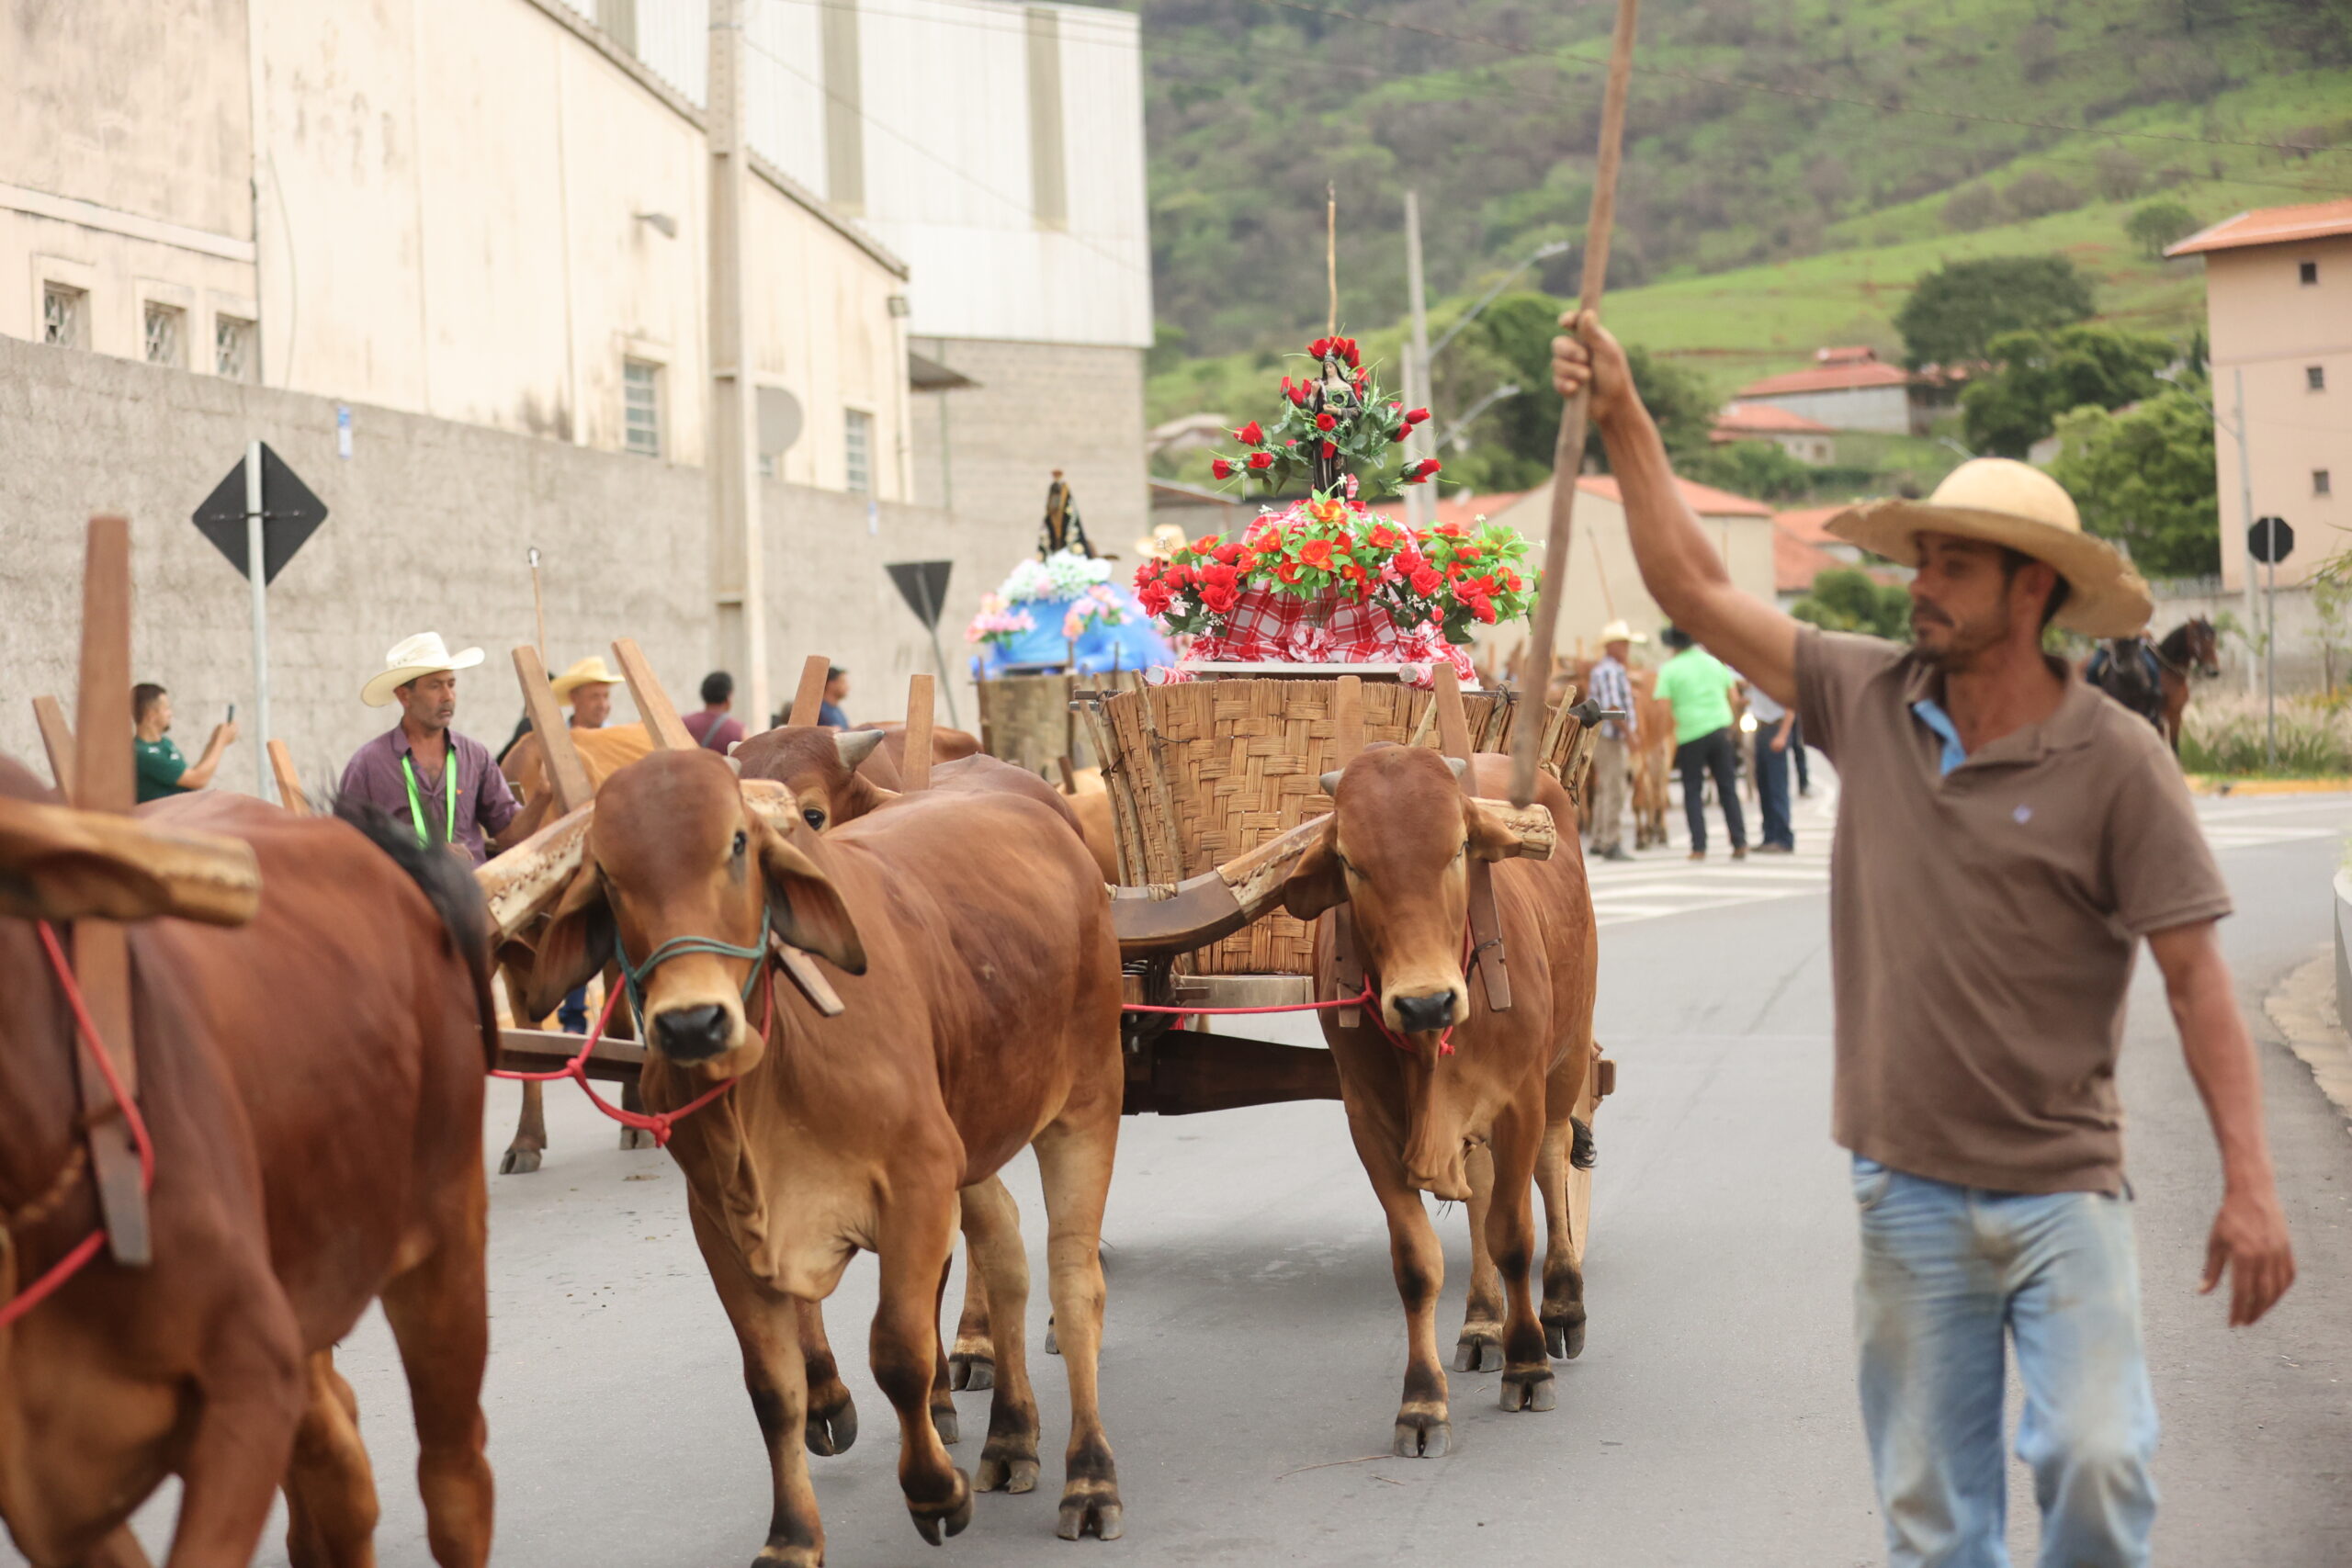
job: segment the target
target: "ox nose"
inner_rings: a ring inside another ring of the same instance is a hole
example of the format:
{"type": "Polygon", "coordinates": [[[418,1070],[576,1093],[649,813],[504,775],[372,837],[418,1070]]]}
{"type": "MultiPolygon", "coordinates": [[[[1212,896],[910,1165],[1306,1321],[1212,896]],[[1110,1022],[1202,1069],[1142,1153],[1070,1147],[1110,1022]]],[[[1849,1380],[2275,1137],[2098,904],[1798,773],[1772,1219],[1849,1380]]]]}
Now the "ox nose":
{"type": "Polygon", "coordinates": [[[676,1061],[695,1062],[717,1055],[726,1048],[729,1031],[725,1009],[714,1004],[670,1010],[660,1014],[652,1021],[656,1041],[664,1055],[676,1061]]]}
{"type": "Polygon", "coordinates": [[[1394,1004],[1400,1021],[1409,1032],[1421,1032],[1443,1029],[1453,1021],[1454,998],[1451,989],[1419,996],[1401,996],[1394,998],[1394,1004]]]}

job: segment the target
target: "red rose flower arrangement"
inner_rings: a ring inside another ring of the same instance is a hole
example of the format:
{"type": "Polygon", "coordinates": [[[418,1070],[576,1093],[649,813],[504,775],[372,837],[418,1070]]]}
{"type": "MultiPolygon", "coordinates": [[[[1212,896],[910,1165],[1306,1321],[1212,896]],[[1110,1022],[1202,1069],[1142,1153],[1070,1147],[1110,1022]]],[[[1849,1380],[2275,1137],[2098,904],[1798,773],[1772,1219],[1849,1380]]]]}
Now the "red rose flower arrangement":
{"type": "MultiPolygon", "coordinates": [[[[1335,465],[1368,477],[1378,472],[1412,429],[1430,419],[1428,408],[1408,409],[1385,396],[1363,362],[1356,339],[1327,336],[1309,344],[1310,373],[1303,378],[1281,378],[1282,410],[1270,429],[1254,419],[1230,433],[1244,450],[1238,456],[1215,457],[1210,468],[1216,480],[1258,479],[1271,494],[1302,481],[1327,491],[1335,465]]],[[[1424,459],[1406,465],[1396,479],[1402,484],[1425,482],[1441,470],[1437,459],[1424,459]]]]}

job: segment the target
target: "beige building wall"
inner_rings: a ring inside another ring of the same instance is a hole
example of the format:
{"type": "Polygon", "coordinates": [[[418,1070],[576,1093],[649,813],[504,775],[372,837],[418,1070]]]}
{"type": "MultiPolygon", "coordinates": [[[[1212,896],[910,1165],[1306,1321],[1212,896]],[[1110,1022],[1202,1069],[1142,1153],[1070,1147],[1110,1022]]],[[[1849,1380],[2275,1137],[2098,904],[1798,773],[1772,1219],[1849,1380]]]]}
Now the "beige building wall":
{"type": "MultiPolygon", "coordinates": [[[[2236,427],[2237,380],[2242,375],[2254,517],[2283,517],[2296,531],[2295,553],[2278,569],[2279,584],[2301,583],[2332,557],[2352,547],[2352,235],[2214,252],[2205,254],[2213,392],[2221,427],[2215,434],[2224,586],[2241,588],[2247,565],[2236,427]],[[2329,493],[2319,493],[2313,476],[2327,473],[2329,493]],[[2314,282],[2301,281],[2303,263],[2314,264],[2314,282]],[[2324,387],[2312,387],[2312,370],[2319,370],[2324,387]]],[[[2257,566],[2257,586],[2267,574],[2257,566]]]]}

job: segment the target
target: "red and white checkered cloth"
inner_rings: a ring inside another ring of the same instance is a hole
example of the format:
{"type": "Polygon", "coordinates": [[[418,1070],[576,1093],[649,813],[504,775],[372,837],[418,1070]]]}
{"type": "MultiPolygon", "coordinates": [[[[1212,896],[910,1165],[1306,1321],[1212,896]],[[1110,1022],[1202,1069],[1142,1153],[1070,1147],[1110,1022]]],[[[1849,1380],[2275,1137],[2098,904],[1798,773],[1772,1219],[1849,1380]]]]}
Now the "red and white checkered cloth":
{"type": "MultiPolygon", "coordinates": [[[[1295,597],[1261,585],[1246,590],[1227,619],[1222,635],[1204,635],[1194,641],[1186,657],[1195,662],[1381,663],[1401,665],[1407,683],[1425,688],[1432,682],[1431,666],[1439,661],[1452,664],[1465,687],[1476,685],[1476,671],[1465,649],[1447,642],[1435,625],[1401,633],[1385,609],[1372,602],[1340,603],[1335,590],[1327,590],[1313,599],[1295,597]]],[[[1190,678],[1179,671],[1172,679],[1190,678]]]]}

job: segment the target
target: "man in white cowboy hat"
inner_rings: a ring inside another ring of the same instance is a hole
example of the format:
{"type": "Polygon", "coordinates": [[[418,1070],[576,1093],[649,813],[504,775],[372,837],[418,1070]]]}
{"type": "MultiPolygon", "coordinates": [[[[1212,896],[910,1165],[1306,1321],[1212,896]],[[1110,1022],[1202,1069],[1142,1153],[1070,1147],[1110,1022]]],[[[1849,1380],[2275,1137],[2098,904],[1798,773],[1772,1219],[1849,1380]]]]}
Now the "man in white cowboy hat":
{"type": "Polygon", "coordinates": [[[609,669],[601,654],[579,660],[550,683],[557,700],[571,707],[571,728],[594,729],[604,728],[610,716],[612,687],[623,678],[609,669]]]}
{"type": "Polygon", "coordinates": [[[1589,387],[1645,581],[1661,608],[1785,705],[1842,774],[1830,905],[1837,1017],[1833,1136],[1850,1151],[1863,1258],[1856,1295],[1862,1410],[1893,1562],[1990,1568],[2005,1562],[2003,1429],[2005,1335],[2028,1393],[2018,1452],[2036,1472],[2045,1565],[2145,1565],[2155,1500],[2149,1469],[2158,1428],[2141,1341],[2138,1281],[2114,1075],[2125,992],[2140,940],[2153,951],[2221,1152],[2224,1193],[2209,1238],[2203,1289],[2230,1278],[2232,1325],[2259,1319],[2291,1284],[2295,1268],[2262,1125],[2256,1060],[2214,931],[2231,906],[2177,767],[2151,728],[2042,653],[2047,622],[2103,637],[2138,631],[2152,608],[2145,585],[2111,547],[2084,533],[2071,498],[2046,474],[2004,458],[1965,462],[1925,502],[1883,500],[1840,513],[1830,531],[1910,567],[1914,646],[1811,629],[1736,587],[1677,490],[1658,433],[1635,394],[1623,349],[1594,321],[1571,315],[1554,348],[1554,380],[1565,397],[1589,387]]]}
{"type": "Polygon", "coordinates": [[[517,814],[517,804],[486,746],[453,730],[458,671],[478,666],[485,657],[478,647],[452,654],[436,632],[410,637],[388,651],[385,669],[364,684],[363,703],[376,708],[397,702],[402,713],[400,724],[357,749],[343,773],[340,795],[371,803],[411,828],[424,844],[451,844],[478,865],[487,858],[491,842],[517,814]]]}
{"type": "Polygon", "coordinates": [[[1638,726],[1628,666],[1631,645],[1648,639],[1632,630],[1623,619],[1610,621],[1600,633],[1604,653],[1589,672],[1587,694],[1603,709],[1625,716],[1601,722],[1593,757],[1595,787],[1591,850],[1596,856],[1613,862],[1632,859],[1623,844],[1623,821],[1629,793],[1629,769],[1632,748],[1638,739],[1638,726]]]}

